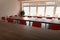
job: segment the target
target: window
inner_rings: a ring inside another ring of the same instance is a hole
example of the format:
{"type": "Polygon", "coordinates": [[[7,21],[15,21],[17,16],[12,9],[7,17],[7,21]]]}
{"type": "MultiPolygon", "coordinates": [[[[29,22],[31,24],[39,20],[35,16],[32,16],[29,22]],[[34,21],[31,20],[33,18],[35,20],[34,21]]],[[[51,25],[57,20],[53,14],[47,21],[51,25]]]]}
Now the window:
{"type": "MultiPolygon", "coordinates": [[[[55,8],[54,10],[55,5],[59,6],[58,5],[59,3],[59,1],[57,5],[56,3],[57,2],[50,1],[52,2],[46,2],[34,1],[35,2],[27,1],[22,1],[22,8],[25,12],[25,15],[30,16],[28,15],[33,16],[40,16],[53,17],[54,16],[55,8]]],[[[59,13],[60,7],[58,7],[57,6],[55,16],[56,16],[60,17],[59,15],[60,11],[59,13]]]]}
{"type": "Polygon", "coordinates": [[[30,7],[30,16],[36,16],[36,7],[30,7]]]}
{"type": "Polygon", "coordinates": [[[44,16],[44,11],[45,7],[38,7],[38,16],[44,16]]]}
{"type": "Polygon", "coordinates": [[[25,2],[21,5],[24,6],[29,6],[29,3],[25,2]]]}
{"type": "Polygon", "coordinates": [[[25,10],[25,15],[29,15],[29,7],[23,7],[24,12],[25,10]]]}
{"type": "Polygon", "coordinates": [[[46,12],[45,16],[49,17],[53,17],[54,9],[54,7],[52,6],[47,6],[46,8],[46,12]]]}
{"type": "Polygon", "coordinates": [[[60,7],[58,7],[57,6],[56,11],[55,17],[60,17],[60,7]]]}
{"type": "Polygon", "coordinates": [[[46,2],[46,5],[55,5],[55,2],[46,2]]]}

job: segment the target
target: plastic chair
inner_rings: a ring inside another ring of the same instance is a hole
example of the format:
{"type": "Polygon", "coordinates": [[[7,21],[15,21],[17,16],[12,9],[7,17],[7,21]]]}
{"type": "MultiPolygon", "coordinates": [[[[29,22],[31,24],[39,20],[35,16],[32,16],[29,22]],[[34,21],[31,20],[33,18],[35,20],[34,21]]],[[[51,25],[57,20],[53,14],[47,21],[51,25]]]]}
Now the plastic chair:
{"type": "Polygon", "coordinates": [[[37,18],[41,18],[43,17],[37,16],[37,18]]]}
{"type": "Polygon", "coordinates": [[[49,23],[49,29],[56,30],[60,30],[60,24],[51,23],[50,25],[49,23]]]}
{"type": "Polygon", "coordinates": [[[33,21],[32,26],[35,27],[41,27],[41,23],[39,22],[33,21]]]}
{"type": "Polygon", "coordinates": [[[32,16],[28,16],[26,17],[32,18],[32,16]]]}
{"type": "Polygon", "coordinates": [[[7,18],[7,20],[9,23],[13,23],[14,22],[12,18],[7,18]]]}
{"type": "Polygon", "coordinates": [[[57,19],[60,20],[60,18],[57,19]]]}
{"type": "Polygon", "coordinates": [[[4,21],[7,19],[3,16],[2,18],[1,16],[1,20],[4,21]]]}
{"type": "Polygon", "coordinates": [[[52,17],[45,17],[48,19],[52,19],[52,17]]]}
{"type": "Polygon", "coordinates": [[[26,21],[24,20],[20,20],[20,24],[26,25],[26,21]]]}

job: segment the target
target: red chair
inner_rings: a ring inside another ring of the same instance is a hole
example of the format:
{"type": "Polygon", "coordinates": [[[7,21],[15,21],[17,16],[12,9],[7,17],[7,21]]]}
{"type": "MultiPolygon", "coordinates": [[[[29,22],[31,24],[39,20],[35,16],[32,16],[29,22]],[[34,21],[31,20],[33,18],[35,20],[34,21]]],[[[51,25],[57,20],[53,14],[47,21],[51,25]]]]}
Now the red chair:
{"type": "Polygon", "coordinates": [[[15,15],[13,16],[17,16],[19,15],[15,15]]]}
{"type": "Polygon", "coordinates": [[[51,23],[50,25],[49,23],[49,29],[56,30],[60,30],[60,24],[51,23]]]}
{"type": "Polygon", "coordinates": [[[48,19],[52,19],[52,17],[45,17],[48,19]]]}
{"type": "Polygon", "coordinates": [[[60,20],[60,18],[57,19],[60,20]]]}
{"type": "Polygon", "coordinates": [[[4,21],[5,21],[5,17],[1,17],[1,20],[4,21]]]}
{"type": "Polygon", "coordinates": [[[32,16],[28,16],[26,17],[32,18],[32,16]]]}
{"type": "Polygon", "coordinates": [[[39,22],[33,21],[32,26],[35,27],[41,27],[41,23],[39,22]]]}
{"type": "Polygon", "coordinates": [[[43,17],[37,16],[37,18],[41,18],[43,17]]]}
{"type": "Polygon", "coordinates": [[[9,23],[13,23],[14,22],[12,18],[7,18],[7,20],[9,23]]]}
{"type": "Polygon", "coordinates": [[[14,16],[10,16],[8,17],[12,17],[14,16]]]}
{"type": "Polygon", "coordinates": [[[26,21],[24,20],[20,20],[20,24],[26,25],[26,21]]]}

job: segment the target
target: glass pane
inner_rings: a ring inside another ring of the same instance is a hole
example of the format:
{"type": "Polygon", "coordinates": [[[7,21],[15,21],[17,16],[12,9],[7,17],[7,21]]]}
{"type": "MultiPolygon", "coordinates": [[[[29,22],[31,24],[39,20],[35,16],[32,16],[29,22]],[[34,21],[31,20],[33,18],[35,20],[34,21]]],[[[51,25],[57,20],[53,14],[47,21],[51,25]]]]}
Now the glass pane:
{"type": "Polygon", "coordinates": [[[36,16],[36,7],[30,7],[30,15],[32,16],[36,16]]]}
{"type": "Polygon", "coordinates": [[[37,2],[38,5],[45,5],[45,2],[37,2]]]}
{"type": "Polygon", "coordinates": [[[46,2],[46,5],[54,5],[56,3],[54,2],[46,2]]]}
{"type": "Polygon", "coordinates": [[[38,16],[44,16],[44,11],[45,7],[38,7],[38,16]]]}
{"type": "Polygon", "coordinates": [[[46,15],[45,16],[49,17],[53,17],[54,7],[50,6],[48,7],[46,7],[46,15]]]}
{"type": "Polygon", "coordinates": [[[25,6],[30,4],[28,3],[24,3],[21,5],[25,5],[25,6]]]}
{"type": "Polygon", "coordinates": [[[34,2],[30,2],[30,4],[28,5],[33,6],[37,4],[38,3],[34,2]]]}
{"type": "Polygon", "coordinates": [[[60,7],[58,7],[57,6],[56,11],[55,17],[60,17],[60,7]]]}
{"type": "Polygon", "coordinates": [[[25,11],[25,15],[29,15],[29,7],[24,7],[23,10],[25,11]]]}

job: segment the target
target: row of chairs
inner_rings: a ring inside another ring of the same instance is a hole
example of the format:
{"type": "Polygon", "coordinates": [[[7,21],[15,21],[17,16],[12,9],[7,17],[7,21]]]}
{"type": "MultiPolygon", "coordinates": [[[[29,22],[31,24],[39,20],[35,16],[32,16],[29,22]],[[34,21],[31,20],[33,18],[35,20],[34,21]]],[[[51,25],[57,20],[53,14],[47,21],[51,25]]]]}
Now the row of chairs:
{"type": "MultiPolygon", "coordinates": [[[[60,30],[60,24],[51,23],[50,25],[49,23],[49,29],[56,30],[60,30]]],[[[39,22],[33,21],[32,25],[33,27],[37,27],[41,28],[41,23],[39,22]]],[[[26,25],[26,21],[24,20],[20,20],[20,24],[22,24],[26,25]]]]}
{"type": "MultiPolygon", "coordinates": [[[[51,17],[45,17],[48,19],[54,19],[51,17]]],[[[34,16],[28,16],[26,17],[32,18],[34,16]]],[[[40,16],[35,16],[38,18],[43,18],[40,16]]],[[[57,19],[60,20],[60,18],[57,19]]]]}
{"type": "MultiPolygon", "coordinates": [[[[52,19],[52,17],[45,17],[48,19],[52,19]]],[[[26,17],[32,18],[34,16],[28,16],[26,17]]],[[[40,16],[35,16],[38,18],[43,18],[40,16]]],[[[59,19],[59,18],[58,17],[58,19],[59,19]]]]}
{"type": "MultiPolygon", "coordinates": [[[[1,17],[2,21],[4,21],[6,19],[3,15],[3,17],[1,17]]],[[[53,19],[51,17],[47,17],[47,19],[53,19]]],[[[37,16],[37,18],[43,18],[41,17],[37,16]]],[[[9,16],[9,18],[13,17],[14,16],[9,16]]],[[[30,18],[33,16],[28,16],[30,18]]],[[[60,20],[60,18],[57,19],[60,20]]],[[[15,16],[17,16],[16,14],[15,16]]]]}
{"type": "MultiPolygon", "coordinates": [[[[49,29],[56,30],[60,30],[60,24],[51,23],[50,25],[49,23],[49,29]]],[[[39,22],[33,21],[32,24],[33,27],[41,27],[41,23],[39,22]]],[[[13,23],[15,21],[11,18],[13,17],[11,16],[8,18],[7,19],[7,20],[9,23],[13,23]]],[[[18,23],[25,25],[26,25],[26,21],[24,20],[20,20],[20,22],[18,23]]],[[[1,21],[5,21],[6,19],[5,17],[0,18],[3,20],[1,21]]]]}
{"type": "MultiPolygon", "coordinates": [[[[37,22],[33,21],[33,25],[32,26],[40,27],[41,23],[40,25],[40,22],[37,22]]],[[[11,15],[8,19],[7,17],[7,20],[9,23],[13,23],[14,21],[11,15]]],[[[20,20],[20,22],[18,23],[26,25],[26,21],[24,20],[20,20]]],[[[4,21],[6,20],[6,18],[4,17],[0,18],[4,21]]]]}
{"type": "MultiPolygon", "coordinates": [[[[52,19],[52,17],[45,17],[48,19],[52,19]]],[[[32,18],[34,16],[28,16],[26,17],[32,18]]],[[[40,16],[35,16],[38,18],[43,18],[40,16]]],[[[19,15],[14,15],[16,17],[19,15]]],[[[14,16],[10,16],[8,17],[12,17],[14,16]]],[[[60,20],[60,18],[57,19],[60,20]]]]}
{"type": "MultiPolygon", "coordinates": [[[[56,30],[60,30],[60,24],[51,23],[50,25],[49,23],[49,29],[56,30]]],[[[39,22],[33,21],[32,26],[35,27],[41,28],[41,23],[39,22]]],[[[24,20],[20,20],[20,24],[22,24],[26,25],[26,21],[24,20]]]]}

